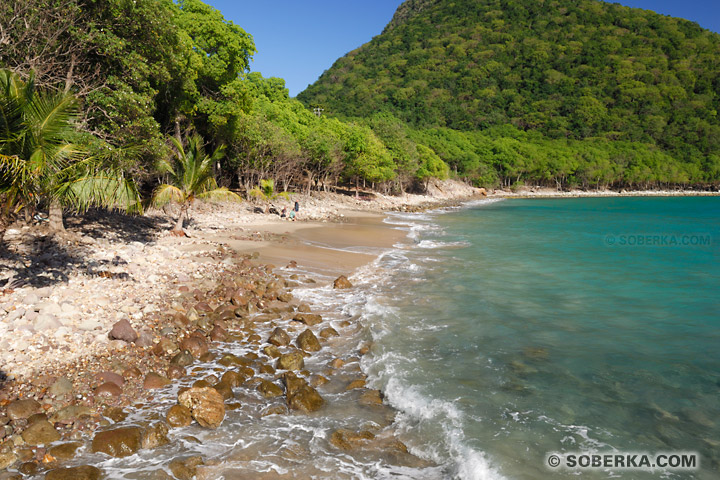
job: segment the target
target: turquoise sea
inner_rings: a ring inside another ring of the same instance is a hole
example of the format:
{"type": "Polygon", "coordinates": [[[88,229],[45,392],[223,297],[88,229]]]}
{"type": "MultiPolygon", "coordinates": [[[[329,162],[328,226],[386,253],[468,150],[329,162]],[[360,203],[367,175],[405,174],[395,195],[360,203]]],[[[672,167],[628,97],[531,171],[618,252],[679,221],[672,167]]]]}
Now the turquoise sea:
{"type": "Polygon", "coordinates": [[[397,424],[412,452],[442,464],[445,478],[475,479],[612,478],[717,478],[720,467],[720,197],[656,198],[515,199],[481,202],[461,208],[418,214],[393,214],[385,221],[408,232],[409,239],[355,276],[363,296],[348,304],[347,313],[361,315],[374,342],[371,354],[362,361],[372,386],[383,389],[387,400],[400,411],[397,424]],[[550,469],[545,462],[554,453],[696,453],[700,467],[694,471],[658,470],[653,472],[604,468],[593,470],[550,469]]]}

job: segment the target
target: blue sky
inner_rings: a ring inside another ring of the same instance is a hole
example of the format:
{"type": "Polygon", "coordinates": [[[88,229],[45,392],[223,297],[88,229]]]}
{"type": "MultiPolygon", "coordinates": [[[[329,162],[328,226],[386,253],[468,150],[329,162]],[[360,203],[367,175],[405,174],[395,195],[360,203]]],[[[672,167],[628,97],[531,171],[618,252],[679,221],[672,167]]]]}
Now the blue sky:
{"type": "MultiPolygon", "coordinates": [[[[313,82],[340,57],[367,42],[381,32],[403,0],[273,0],[269,1],[247,0],[203,0],[223,12],[226,19],[231,20],[253,36],[258,50],[251,65],[251,70],[260,72],[266,77],[274,76],[284,78],[291,96],[295,96],[313,82]]],[[[689,19],[706,28],[720,33],[720,0],[618,0],[620,4],[655,11],[659,13],[689,19]]]]}

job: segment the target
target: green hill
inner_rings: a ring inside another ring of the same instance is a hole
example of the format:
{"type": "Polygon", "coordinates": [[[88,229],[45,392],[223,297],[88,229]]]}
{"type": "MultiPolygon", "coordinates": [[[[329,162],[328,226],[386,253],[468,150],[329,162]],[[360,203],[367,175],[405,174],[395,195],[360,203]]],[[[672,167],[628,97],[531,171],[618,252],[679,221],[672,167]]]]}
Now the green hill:
{"type": "MultiPolygon", "coordinates": [[[[720,36],[685,20],[593,0],[409,0],[402,4],[382,34],[340,59],[298,98],[308,105],[321,104],[327,113],[341,117],[368,117],[386,111],[423,133],[418,140],[430,129],[447,128],[469,134],[497,131],[498,126],[513,126],[504,137],[528,138],[523,132],[552,150],[552,144],[573,150],[575,159],[587,153],[582,145],[615,145],[604,150],[624,150],[623,145],[653,153],[655,163],[677,163],[682,173],[655,175],[649,183],[717,183],[720,172],[720,36]]],[[[613,153],[608,160],[618,166],[610,183],[634,183],[625,176],[625,167],[635,159],[613,153]]],[[[542,181],[528,169],[517,178],[542,181]]],[[[476,143],[473,151],[484,160],[476,143]]],[[[454,163],[434,149],[444,161],[454,163]]]]}

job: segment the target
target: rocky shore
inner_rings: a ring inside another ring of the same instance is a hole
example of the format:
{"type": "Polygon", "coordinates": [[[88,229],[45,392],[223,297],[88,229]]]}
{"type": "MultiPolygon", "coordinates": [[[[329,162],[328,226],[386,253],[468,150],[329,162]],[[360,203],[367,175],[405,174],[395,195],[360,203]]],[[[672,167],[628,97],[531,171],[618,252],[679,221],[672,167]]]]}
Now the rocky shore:
{"type": "MultiPolygon", "coordinates": [[[[4,233],[0,287],[0,479],[38,478],[59,479],[106,478],[107,473],[92,464],[77,465],[76,452],[86,451],[120,458],[169,443],[173,429],[192,424],[211,429],[221,426],[227,411],[251,407],[258,418],[292,412],[308,415],[326,405],[325,392],[351,391],[354,401],[369,408],[384,409],[381,392],[367,389],[359,362],[367,347],[351,352],[342,342],[343,330],[358,331],[352,320],[329,322],[293,297],[292,288],[314,282],[309,275],[294,273],[294,261],[282,269],[261,263],[252,248],[267,242],[282,246],[297,228],[320,222],[344,222],[359,212],[413,209],[455,201],[477,192],[450,184],[433,197],[406,196],[403,202],[393,197],[359,198],[326,194],[301,198],[300,221],[292,223],[257,212],[247,205],[200,205],[195,208],[192,221],[186,228],[189,238],[181,239],[166,235],[172,220],[161,211],[139,218],[95,214],[67,219],[68,232],[53,236],[41,226],[12,226],[4,233]],[[141,405],[151,405],[173,388],[174,406],[129,423],[124,419],[141,405]],[[304,361],[322,351],[322,362],[306,368],[304,361]],[[212,362],[222,371],[202,371],[194,365],[212,362]],[[231,353],[228,345],[243,345],[244,356],[231,353]]],[[[328,443],[341,452],[356,449],[383,451],[401,465],[421,465],[394,436],[387,420],[359,430],[339,428],[329,436],[328,443]]],[[[193,456],[168,463],[147,478],[217,478],[222,468],[215,460],[193,456]]],[[[337,288],[351,287],[342,277],[335,283],[337,288]]],[[[391,411],[373,415],[391,420],[391,411]]]]}

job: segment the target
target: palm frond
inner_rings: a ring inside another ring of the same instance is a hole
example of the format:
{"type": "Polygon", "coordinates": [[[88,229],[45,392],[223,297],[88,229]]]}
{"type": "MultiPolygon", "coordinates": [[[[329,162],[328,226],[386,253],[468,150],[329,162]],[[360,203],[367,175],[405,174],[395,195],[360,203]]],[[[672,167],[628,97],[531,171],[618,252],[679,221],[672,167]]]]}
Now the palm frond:
{"type": "Polygon", "coordinates": [[[187,199],[187,195],[180,189],[174,185],[162,184],[154,191],[151,204],[157,207],[166,205],[171,202],[180,203],[184,203],[187,199]]]}

